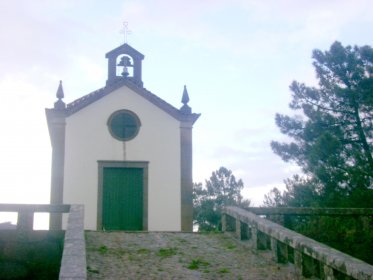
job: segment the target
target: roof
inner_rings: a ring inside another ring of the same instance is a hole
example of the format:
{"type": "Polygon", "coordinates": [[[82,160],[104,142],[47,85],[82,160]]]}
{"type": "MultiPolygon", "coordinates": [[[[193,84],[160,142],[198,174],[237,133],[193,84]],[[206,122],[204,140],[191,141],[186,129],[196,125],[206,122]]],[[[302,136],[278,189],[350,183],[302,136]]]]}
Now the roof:
{"type": "Polygon", "coordinates": [[[111,56],[116,56],[121,54],[125,52],[126,53],[127,53],[133,57],[135,57],[141,59],[141,60],[144,59],[144,55],[126,43],[106,53],[105,57],[107,58],[111,56]]]}
{"type": "Polygon", "coordinates": [[[187,114],[176,108],[159,97],[146,89],[137,85],[129,79],[118,79],[117,81],[75,100],[67,105],[65,110],[66,116],[70,116],[102,98],[108,95],[112,92],[121,87],[126,86],[171,116],[180,121],[190,121],[193,123],[199,118],[200,114],[193,113],[187,114]]]}

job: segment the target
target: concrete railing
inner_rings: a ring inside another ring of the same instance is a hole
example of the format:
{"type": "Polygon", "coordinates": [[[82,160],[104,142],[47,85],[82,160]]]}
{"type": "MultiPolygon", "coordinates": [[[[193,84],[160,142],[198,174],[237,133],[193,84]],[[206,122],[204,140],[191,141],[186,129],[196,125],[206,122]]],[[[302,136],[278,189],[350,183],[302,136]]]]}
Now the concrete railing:
{"type": "MultiPolygon", "coordinates": [[[[353,279],[364,280],[373,280],[373,266],[366,263],[309,238],[288,229],[278,224],[272,222],[246,210],[235,207],[227,207],[223,210],[222,221],[222,231],[228,231],[227,223],[228,217],[233,218],[234,222],[233,230],[238,238],[246,237],[251,240],[251,243],[254,249],[271,249],[272,254],[275,261],[284,263],[293,262],[299,274],[305,277],[315,277],[323,279],[341,279],[347,276],[353,279]]],[[[268,215],[273,214],[268,212],[268,215]]]]}
{"type": "Polygon", "coordinates": [[[295,221],[293,218],[298,217],[314,217],[318,218],[322,217],[345,218],[352,218],[356,220],[360,220],[360,225],[364,231],[368,231],[372,230],[370,221],[373,217],[373,208],[324,208],[302,207],[249,207],[244,209],[257,215],[264,216],[268,219],[276,223],[278,223],[290,229],[294,229],[297,225],[294,224],[294,222],[298,223],[304,221],[303,219],[295,221]]]}
{"type": "Polygon", "coordinates": [[[258,215],[273,215],[306,216],[353,216],[358,217],[365,216],[369,216],[373,217],[373,208],[326,208],[296,207],[249,207],[244,209],[248,211],[258,215]]]}
{"type": "Polygon", "coordinates": [[[14,212],[18,213],[17,223],[16,227],[18,231],[25,231],[25,232],[34,230],[33,229],[34,217],[34,213],[68,213],[70,210],[70,205],[60,205],[38,204],[0,204],[0,212],[14,212]]]}
{"type": "Polygon", "coordinates": [[[62,256],[60,272],[59,279],[69,279],[74,280],[83,279],[87,279],[86,264],[86,250],[85,246],[84,223],[84,205],[71,205],[65,234],[63,255],[62,256]]]}
{"type": "Polygon", "coordinates": [[[26,237],[29,232],[33,230],[34,213],[40,212],[45,213],[68,213],[68,220],[64,238],[64,245],[59,276],[59,279],[68,279],[75,280],[87,278],[86,267],[86,256],[84,230],[84,205],[70,205],[24,204],[0,204],[0,212],[17,212],[18,216],[16,229],[18,235],[26,237]]]}

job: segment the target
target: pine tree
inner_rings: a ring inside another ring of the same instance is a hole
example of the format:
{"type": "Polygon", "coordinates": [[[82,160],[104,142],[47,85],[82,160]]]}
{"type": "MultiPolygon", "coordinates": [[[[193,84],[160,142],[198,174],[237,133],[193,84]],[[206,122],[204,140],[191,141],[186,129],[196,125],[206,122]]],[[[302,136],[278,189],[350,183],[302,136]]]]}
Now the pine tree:
{"type": "Polygon", "coordinates": [[[285,161],[292,161],[300,165],[307,179],[307,184],[312,183],[315,189],[322,198],[320,202],[330,206],[336,206],[344,202],[351,206],[372,207],[373,201],[362,201],[357,198],[367,193],[371,196],[371,188],[373,184],[373,159],[372,155],[373,143],[373,49],[368,46],[343,47],[341,43],[335,41],[328,51],[313,50],[313,63],[319,83],[318,87],[310,87],[295,81],[291,84],[290,89],[293,93],[290,108],[299,114],[292,116],[276,114],[276,123],[282,133],[288,136],[293,140],[289,143],[281,143],[274,140],[271,144],[272,150],[285,161]]]}

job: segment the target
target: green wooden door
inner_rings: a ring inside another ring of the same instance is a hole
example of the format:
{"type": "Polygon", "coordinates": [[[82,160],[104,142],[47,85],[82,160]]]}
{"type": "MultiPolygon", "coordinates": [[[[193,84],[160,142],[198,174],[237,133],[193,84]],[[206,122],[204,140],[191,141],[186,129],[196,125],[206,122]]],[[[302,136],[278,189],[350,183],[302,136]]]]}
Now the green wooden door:
{"type": "Polygon", "coordinates": [[[102,225],[105,230],[143,230],[143,168],[115,168],[110,167],[103,170],[103,202],[102,225]]]}

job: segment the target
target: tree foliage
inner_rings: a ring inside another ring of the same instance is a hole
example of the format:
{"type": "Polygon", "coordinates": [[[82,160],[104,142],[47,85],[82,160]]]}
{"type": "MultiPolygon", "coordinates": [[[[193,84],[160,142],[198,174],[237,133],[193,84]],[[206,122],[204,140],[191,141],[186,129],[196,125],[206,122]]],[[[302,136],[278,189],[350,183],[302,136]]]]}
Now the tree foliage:
{"type": "MultiPolygon", "coordinates": [[[[266,195],[264,204],[268,206],[319,207],[373,207],[373,159],[372,155],[373,143],[373,49],[368,46],[359,47],[343,46],[338,41],[331,45],[330,50],[324,52],[317,50],[313,51],[314,66],[319,83],[317,87],[311,87],[295,81],[291,84],[292,98],[290,108],[296,112],[294,116],[277,114],[275,120],[282,133],[289,137],[292,141],[284,143],[273,141],[270,147],[285,161],[296,162],[302,169],[304,176],[296,175],[292,178],[285,180],[286,190],[282,192],[276,188],[266,195]]],[[[354,218],[316,217],[293,217],[292,229],[371,263],[373,258],[373,225],[371,220],[354,218]]]]}
{"type": "Polygon", "coordinates": [[[199,231],[212,231],[221,229],[221,213],[222,207],[230,205],[240,206],[244,207],[244,206],[248,207],[250,203],[250,200],[244,200],[241,194],[241,190],[243,189],[244,185],[241,179],[237,180],[231,171],[224,167],[220,167],[218,170],[213,172],[209,180],[206,180],[204,188],[201,183],[194,184],[193,196],[194,210],[194,223],[199,226],[199,231]]]}
{"type": "Polygon", "coordinates": [[[282,192],[277,188],[272,189],[264,198],[264,205],[268,207],[317,207],[319,204],[319,199],[318,190],[320,186],[318,188],[316,183],[310,180],[305,179],[298,175],[294,175],[293,178],[285,180],[286,190],[282,192]]]}
{"type": "Polygon", "coordinates": [[[373,140],[373,49],[368,46],[359,47],[343,46],[338,42],[334,42],[328,51],[323,52],[319,50],[313,51],[314,66],[319,83],[319,87],[311,87],[295,81],[291,84],[292,100],[289,107],[298,114],[291,116],[276,114],[276,123],[282,133],[290,137],[292,141],[288,143],[272,142],[270,147],[285,161],[292,161],[302,167],[307,179],[302,182],[292,179],[287,181],[288,190],[287,195],[291,197],[291,193],[298,189],[296,184],[311,187],[318,196],[323,198],[318,200],[323,206],[338,206],[342,199],[347,206],[372,207],[373,201],[366,202],[351,199],[364,193],[371,193],[371,187],[373,183],[373,159],[372,154],[373,140]]]}

